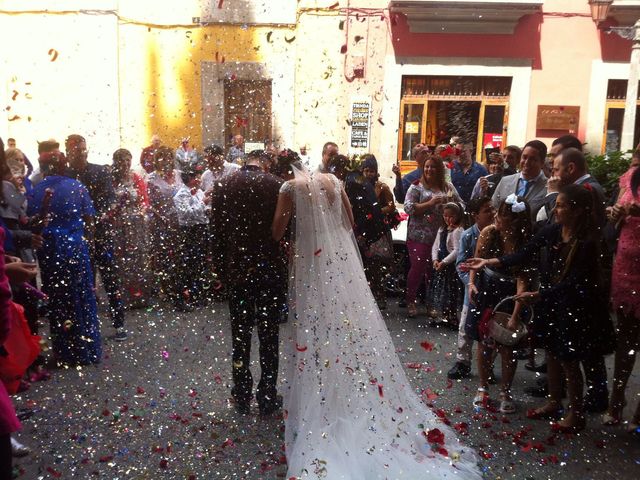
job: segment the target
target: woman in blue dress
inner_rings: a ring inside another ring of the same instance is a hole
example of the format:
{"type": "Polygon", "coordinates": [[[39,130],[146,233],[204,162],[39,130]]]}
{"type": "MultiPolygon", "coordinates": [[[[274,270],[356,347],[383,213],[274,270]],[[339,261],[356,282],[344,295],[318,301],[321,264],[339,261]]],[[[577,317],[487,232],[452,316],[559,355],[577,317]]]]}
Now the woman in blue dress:
{"type": "Polygon", "coordinates": [[[89,254],[89,247],[85,233],[89,233],[95,213],[91,199],[84,185],[76,180],[63,176],[66,166],[66,159],[60,151],[54,151],[41,156],[39,161],[44,180],[36,185],[28,209],[28,215],[48,214],[49,221],[43,232],[44,244],[38,253],[44,292],[49,296],[48,313],[53,351],[58,364],[83,365],[100,362],[102,352],[93,276],[89,254]]]}

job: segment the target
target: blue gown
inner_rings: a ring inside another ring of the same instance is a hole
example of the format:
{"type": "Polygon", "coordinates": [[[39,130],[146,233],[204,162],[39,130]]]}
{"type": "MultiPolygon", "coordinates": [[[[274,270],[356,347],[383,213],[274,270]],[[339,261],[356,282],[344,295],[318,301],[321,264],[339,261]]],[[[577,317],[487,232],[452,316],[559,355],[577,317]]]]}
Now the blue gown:
{"type": "Polygon", "coordinates": [[[47,177],[34,188],[32,200],[27,208],[30,216],[41,212],[45,190],[49,188],[53,190],[49,212],[51,219],[47,227],[43,230],[44,244],[38,253],[44,292],[49,296],[48,311],[53,350],[57,361],[73,365],[80,365],[100,362],[102,350],[94,287],[94,279],[90,261],[88,244],[84,237],[84,216],[95,216],[95,211],[90,197],[85,186],[81,183],[67,177],[54,175],[47,177]]]}

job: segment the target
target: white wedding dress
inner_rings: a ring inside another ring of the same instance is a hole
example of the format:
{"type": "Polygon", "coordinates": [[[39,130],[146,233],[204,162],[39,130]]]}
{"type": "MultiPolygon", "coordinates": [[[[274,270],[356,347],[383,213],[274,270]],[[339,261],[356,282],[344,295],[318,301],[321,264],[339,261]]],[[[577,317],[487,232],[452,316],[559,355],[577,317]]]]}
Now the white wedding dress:
{"type": "Polygon", "coordinates": [[[295,179],[284,184],[280,193],[291,196],[295,206],[292,221],[294,240],[289,282],[290,321],[282,328],[284,376],[283,387],[285,426],[285,444],[288,467],[287,478],[339,480],[481,478],[474,452],[459,442],[453,430],[443,424],[421,400],[408,381],[395,350],[392,340],[366,281],[357,245],[342,204],[340,182],[332,175],[308,172],[301,166],[295,179]],[[426,432],[431,431],[430,439],[437,439],[439,431],[445,436],[441,442],[428,444],[426,432]]]}

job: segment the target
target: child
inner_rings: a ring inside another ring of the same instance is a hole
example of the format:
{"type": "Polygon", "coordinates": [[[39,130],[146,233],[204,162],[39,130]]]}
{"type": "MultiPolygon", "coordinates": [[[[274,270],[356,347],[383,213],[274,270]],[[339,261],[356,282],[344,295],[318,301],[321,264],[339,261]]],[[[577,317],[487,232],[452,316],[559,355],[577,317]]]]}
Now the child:
{"type": "MultiPolygon", "coordinates": [[[[463,231],[463,209],[458,203],[446,203],[443,209],[444,226],[440,227],[432,247],[432,260],[435,273],[431,286],[431,297],[433,305],[432,317],[441,318],[443,322],[452,329],[458,329],[458,311],[462,298],[462,284],[457,274],[455,264],[463,231]]],[[[432,326],[437,324],[437,320],[432,320],[432,326]]]]}
{"type": "MultiPolygon", "coordinates": [[[[516,412],[516,406],[511,395],[511,385],[517,368],[517,359],[514,352],[518,347],[499,344],[483,332],[481,326],[483,317],[503,299],[527,290],[531,273],[528,266],[519,268],[486,268],[481,271],[472,270],[469,277],[468,292],[470,310],[465,322],[466,335],[479,342],[477,355],[480,384],[473,402],[474,409],[486,408],[489,402],[489,381],[497,352],[501,357],[501,382],[499,412],[503,414],[512,414],[516,412]]],[[[475,257],[483,259],[498,257],[516,252],[528,241],[531,235],[531,220],[529,207],[523,199],[512,194],[500,203],[494,223],[482,229],[477,242],[475,257]]],[[[520,302],[508,302],[503,307],[512,314],[506,328],[516,331],[520,318],[520,313],[523,307],[520,302]]]]}
{"type": "Polygon", "coordinates": [[[180,310],[188,311],[192,309],[191,302],[204,306],[206,302],[203,285],[207,274],[206,270],[208,251],[205,246],[208,245],[207,238],[211,197],[205,194],[200,188],[200,173],[192,169],[181,172],[182,184],[173,198],[177,213],[180,230],[180,245],[178,259],[179,269],[178,276],[179,288],[181,293],[179,303],[180,310]]]}
{"type": "Polygon", "coordinates": [[[473,198],[467,205],[467,212],[473,218],[474,224],[462,234],[456,265],[457,273],[465,288],[464,299],[458,334],[458,348],[456,356],[456,363],[448,373],[448,378],[456,380],[470,376],[472,355],[472,348],[473,340],[465,333],[465,324],[469,309],[469,301],[467,292],[469,279],[469,271],[461,266],[470,258],[474,257],[477,243],[481,231],[493,222],[495,214],[490,197],[473,198]]]}

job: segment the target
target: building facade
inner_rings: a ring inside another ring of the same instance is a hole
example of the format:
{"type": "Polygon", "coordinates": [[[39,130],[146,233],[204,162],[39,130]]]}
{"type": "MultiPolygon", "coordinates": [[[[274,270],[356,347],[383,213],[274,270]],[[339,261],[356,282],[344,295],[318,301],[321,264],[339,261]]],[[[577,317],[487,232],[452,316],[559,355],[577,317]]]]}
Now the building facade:
{"type": "Polygon", "coordinates": [[[238,0],[185,0],[180,2],[151,0],[60,0],[54,4],[44,0],[3,0],[0,12],[0,25],[7,41],[0,46],[3,105],[2,135],[15,137],[28,154],[35,150],[35,141],[51,137],[61,139],[73,131],[86,135],[94,162],[107,163],[114,149],[128,147],[135,155],[158,133],[166,144],[177,146],[185,136],[198,148],[212,142],[228,145],[233,134],[243,134],[250,149],[268,140],[296,149],[306,145],[311,156],[319,159],[323,142],[333,140],[347,153],[370,151],[379,157],[383,178],[390,179],[392,163],[400,162],[405,169],[411,168],[410,147],[418,142],[435,145],[457,135],[474,144],[480,160],[483,145],[522,144],[536,137],[548,143],[561,134],[572,133],[584,140],[592,153],[616,149],[619,145],[631,47],[631,42],[607,33],[608,26],[633,24],[640,16],[640,0],[614,0],[609,19],[598,27],[592,20],[587,0],[238,0]]]}

